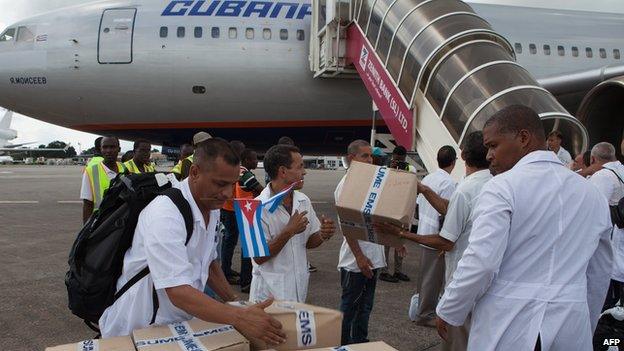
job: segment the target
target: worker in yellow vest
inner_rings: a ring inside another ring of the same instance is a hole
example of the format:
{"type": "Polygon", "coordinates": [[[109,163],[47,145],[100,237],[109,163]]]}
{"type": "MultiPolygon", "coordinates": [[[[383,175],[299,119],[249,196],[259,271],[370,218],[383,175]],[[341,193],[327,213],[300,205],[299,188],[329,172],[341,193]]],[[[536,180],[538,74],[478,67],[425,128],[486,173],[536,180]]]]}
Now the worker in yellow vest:
{"type": "Polygon", "coordinates": [[[194,149],[191,144],[185,143],[180,148],[180,155],[179,162],[172,168],[171,172],[175,174],[176,178],[180,181],[184,179],[188,176],[188,171],[193,162],[193,155],[194,149]],[[186,176],[182,177],[184,173],[186,176]]]}
{"type": "Polygon", "coordinates": [[[155,172],[155,166],[150,162],[151,152],[151,144],[148,140],[140,139],[135,141],[133,147],[134,155],[132,159],[124,163],[125,168],[132,173],[138,174],[142,173],[155,172]]]}
{"type": "Polygon", "coordinates": [[[103,161],[104,159],[101,155],[101,145],[102,137],[99,137],[95,140],[94,145],[94,155],[88,162],[85,168],[85,169],[99,163],[103,161]]]}
{"type": "Polygon", "coordinates": [[[110,181],[116,177],[118,173],[124,172],[124,167],[122,163],[116,161],[120,150],[119,138],[109,136],[102,139],[101,146],[103,161],[86,168],[83,177],[80,197],[83,201],[83,221],[86,222],[89,218],[99,207],[104,196],[104,192],[110,187],[110,181]]]}
{"type": "MultiPolygon", "coordinates": [[[[193,156],[192,152],[189,147],[184,147],[189,144],[184,144],[181,149],[181,156],[187,153],[187,157],[181,157],[179,163],[170,171],[175,174],[177,179],[181,181],[187,178],[189,174],[190,167],[193,163],[193,156]]],[[[193,150],[201,143],[208,140],[212,138],[210,134],[204,131],[196,133],[193,137],[193,150]]]]}

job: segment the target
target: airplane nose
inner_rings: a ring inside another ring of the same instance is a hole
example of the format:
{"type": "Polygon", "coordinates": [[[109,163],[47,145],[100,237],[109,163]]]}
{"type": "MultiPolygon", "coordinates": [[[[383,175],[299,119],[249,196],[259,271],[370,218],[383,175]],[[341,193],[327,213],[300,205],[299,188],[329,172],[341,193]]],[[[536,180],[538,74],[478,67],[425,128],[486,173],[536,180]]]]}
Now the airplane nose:
{"type": "Polygon", "coordinates": [[[47,34],[38,35],[37,27],[41,30],[33,21],[27,19],[8,27],[0,36],[0,84],[0,106],[23,113],[33,113],[32,106],[41,103],[40,99],[44,98],[44,93],[48,83],[48,54],[47,50],[48,38],[47,34]]]}

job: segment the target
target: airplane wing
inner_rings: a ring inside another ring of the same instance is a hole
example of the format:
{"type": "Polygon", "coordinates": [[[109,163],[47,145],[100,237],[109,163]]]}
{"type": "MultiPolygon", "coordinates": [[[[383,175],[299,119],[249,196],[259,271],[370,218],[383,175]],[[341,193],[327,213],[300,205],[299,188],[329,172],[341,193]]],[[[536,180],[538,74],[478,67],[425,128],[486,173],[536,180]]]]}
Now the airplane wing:
{"type": "Polygon", "coordinates": [[[624,75],[624,66],[607,66],[600,68],[592,69],[572,72],[559,75],[551,76],[538,79],[539,84],[556,96],[561,95],[580,92],[586,92],[590,90],[600,83],[613,78],[624,75]]]}
{"type": "Polygon", "coordinates": [[[6,145],[5,144],[4,149],[14,149],[25,146],[26,145],[30,145],[35,143],[37,142],[27,142],[29,143],[14,144],[6,145]]]}
{"type": "Polygon", "coordinates": [[[12,148],[14,147],[8,148],[0,148],[0,152],[7,154],[14,153],[36,152],[66,152],[69,147],[69,146],[65,148],[44,148],[40,149],[36,148],[12,148]]]}

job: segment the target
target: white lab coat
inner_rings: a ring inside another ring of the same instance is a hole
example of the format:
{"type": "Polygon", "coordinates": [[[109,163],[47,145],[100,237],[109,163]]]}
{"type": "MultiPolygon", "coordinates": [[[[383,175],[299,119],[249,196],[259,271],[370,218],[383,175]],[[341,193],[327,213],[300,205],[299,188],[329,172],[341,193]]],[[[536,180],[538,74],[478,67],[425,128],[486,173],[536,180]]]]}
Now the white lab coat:
{"type": "MultiPolygon", "coordinates": [[[[597,187],[606,198],[611,206],[618,204],[619,200],[624,197],[624,184],[619,178],[624,179],[624,165],[618,161],[614,161],[603,165],[603,168],[592,175],[589,181],[597,187]],[[618,176],[613,172],[617,172],[618,176]]],[[[612,243],[614,254],[614,263],[612,279],[620,282],[624,282],[624,230],[614,226],[614,231],[612,237],[612,243]]]]}
{"type": "Polygon", "coordinates": [[[532,351],[540,334],[543,350],[592,350],[592,334],[608,289],[612,263],[612,252],[609,237],[612,229],[607,202],[594,186],[565,167],[552,152],[536,151],[524,157],[509,171],[495,177],[483,187],[473,215],[473,226],[468,245],[437,308],[437,314],[451,325],[462,325],[468,314],[473,310],[468,349],[479,351],[497,350],[532,351]]]}
{"type": "Polygon", "coordinates": [[[556,152],[556,154],[558,158],[563,164],[567,166],[572,162],[572,158],[570,154],[567,150],[562,147],[560,147],[558,152],[556,152]]]}
{"type": "MultiPolygon", "coordinates": [[[[253,264],[252,282],[250,289],[250,301],[262,301],[273,296],[276,300],[284,300],[300,302],[305,302],[307,296],[309,276],[306,245],[309,238],[320,230],[320,222],[315,213],[310,200],[306,195],[298,191],[294,191],[292,213],[307,211],[308,225],[304,231],[291,238],[277,255],[261,265],[252,260],[253,264]]],[[[262,219],[263,230],[268,241],[278,236],[286,226],[291,216],[281,204],[274,213],[269,213],[267,208],[263,208],[262,219]]],[[[264,201],[268,200],[272,195],[270,186],[267,186],[257,198],[264,201]]]]}

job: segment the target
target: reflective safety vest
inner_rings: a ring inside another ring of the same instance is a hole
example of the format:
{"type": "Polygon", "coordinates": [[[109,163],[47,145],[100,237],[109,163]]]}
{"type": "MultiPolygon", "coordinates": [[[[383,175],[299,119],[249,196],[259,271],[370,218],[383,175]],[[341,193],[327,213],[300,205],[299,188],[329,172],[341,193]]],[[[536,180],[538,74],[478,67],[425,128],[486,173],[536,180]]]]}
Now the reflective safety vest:
{"type": "MultiPolygon", "coordinates": [[[[93,211],[95,212],[99,207],[102,201],[105,191],[109,188],[110,184],[110,180],[102,162],[96,164],[86,168],[85,171],[88,175],[92,193],[93,197],[94,208],[93,211]]],[[[125,169],[123,163],[117,162],[118,173],[122,173],[125,169]]]]}
{"type": "Polygon", "coordinates": [[[192,164],[193,160],[193,155],[191,155],[189,156],[183,160],[181,160],[173,167],[171,171],[172,173],[181,174],[182,172],[182,165],[184,160],[189,160],[192,164]]]}
{"type": "Polygon", "coordinates": [[[88,168],[96,164],[100,163],[105,160],[104,159],[102,156],[93,156],[95,157],[91,158],[85,167],[86,168],[88,168]]]}
{"type": "Polygon", "coordinates": [[[129,160],[123,164],[128,171],[135,174],[139,174],[145,172],[155,172],[155,167],[152,163],[144,165],[143,170],[139,169],[139,168],[133,160],[129,160]]]}

